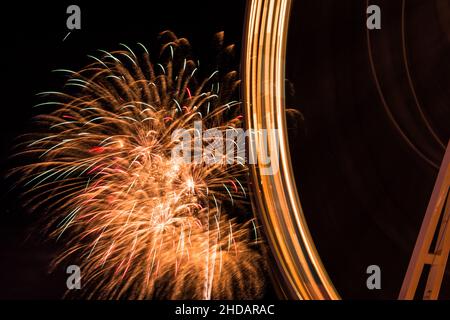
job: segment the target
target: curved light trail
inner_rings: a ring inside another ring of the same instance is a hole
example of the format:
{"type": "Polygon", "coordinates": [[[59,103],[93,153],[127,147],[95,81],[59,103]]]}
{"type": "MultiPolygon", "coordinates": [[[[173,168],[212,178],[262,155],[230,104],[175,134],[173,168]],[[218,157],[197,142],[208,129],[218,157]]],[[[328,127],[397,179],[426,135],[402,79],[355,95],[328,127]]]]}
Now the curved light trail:
{"type": "Polygon", "coordinates": [[[285,114],[285,64],[288,24],[291,0],[250,0],[248,4],[247,21],[245,37],[243,77],[244,81],[243,92],[246,114],[246,126],[256,132],[276,129],[276,135],[268,139],[268,152],[264,152],[264,137],[258,134],[254,135],[254,141],[250,145],[250,151],[257,156],[257,163],[267,163],[267,156],[272,163],[279,161],[279,170],[271,175],[265,175],[263,166],[254,165],[250,166],[254,195],[254,201],[261,220],[265,228],[266,235],[279,269],[281,277],[283,295],[289,299],[340,299],[338,294],[327,274],[316,249],[304,216],[297,191],[290,159],[285,114]],[[277,144],[275,140],[279,140],[279,153],[277,144]]]}

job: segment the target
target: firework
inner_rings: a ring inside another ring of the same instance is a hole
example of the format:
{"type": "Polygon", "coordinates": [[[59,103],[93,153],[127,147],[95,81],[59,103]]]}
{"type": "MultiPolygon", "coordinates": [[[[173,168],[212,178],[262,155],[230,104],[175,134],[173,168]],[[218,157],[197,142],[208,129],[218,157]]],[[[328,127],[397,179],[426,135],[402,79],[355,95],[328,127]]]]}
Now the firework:
{"type": "Polygon", "coordinates": [[[170,153],[179,142],[171,136],[178,129],[193,130],[194,121],[201,121],[202,127],[222,130],[241,127],[240,104],[232,99],[239,84],[236,72],[213,72],[202,81],[196,81],[197,63],[188,58],[189,42],[168,31],[160,35],[166,40],[159,53],[159,64],[154,64],[146,47],[139,43],[134,51],[122,44],[123,50],[111,52],[101,51],[98,57],[91,56],[94,62],[80,71],[58,70],[69,76],[64,90],[40,93],[47,100],[37,106],[53,110],[37,116],[39,132],[27,136],[20,153],[21,158],[33,160],[14,171],[23,176],[27,202],[32,211],[46,210],[45,221],[50,235],[65,243],[65,251],[54,261],[58,265],[75,258],[81,266],[83,291],[88,298],[135,298],[206,299],[257,298],[262,294],[263,258],[258,248],[255,223],[245,212],[246,189],[245,184],[246,167],[241,163],[188,163],[174,159],[170,153]],[[242,212],[233,218],[229,211],[242,212]]]}

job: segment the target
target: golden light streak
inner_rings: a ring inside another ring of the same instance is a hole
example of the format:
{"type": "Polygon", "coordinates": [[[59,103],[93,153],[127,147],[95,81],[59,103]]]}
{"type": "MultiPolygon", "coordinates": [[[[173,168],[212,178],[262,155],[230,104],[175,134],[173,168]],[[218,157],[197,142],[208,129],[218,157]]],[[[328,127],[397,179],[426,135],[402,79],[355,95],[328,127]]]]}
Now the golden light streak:
{"type": "MultiPolygon", "coordinates": [[[[269,158],[272,163],[279,161],[280,170],[272,175],[265,175],[263,166],[251,165],[250,170],[253,183],[257,212],[264,226],[267,237],[282,276],[283,282],[281,288],[286,298],[295,299],[340,299],[322,264],[307,226],[293,178],[293,171],[291,167],[286,127],[284,98],[285,64],[287,33],[291,0],[250,0],[245,37],[244,66],[244,99],[246,114],[247,127],[256,131],[278,129],[277,136],[269,138],[269,158]],[[280,147],[278,153],[276,140],[278,138],[280,147]]],[[[258,158],[258,163],[266,163],[263,138],[255,134],[255,143],[250,145],[258,158]]]]}

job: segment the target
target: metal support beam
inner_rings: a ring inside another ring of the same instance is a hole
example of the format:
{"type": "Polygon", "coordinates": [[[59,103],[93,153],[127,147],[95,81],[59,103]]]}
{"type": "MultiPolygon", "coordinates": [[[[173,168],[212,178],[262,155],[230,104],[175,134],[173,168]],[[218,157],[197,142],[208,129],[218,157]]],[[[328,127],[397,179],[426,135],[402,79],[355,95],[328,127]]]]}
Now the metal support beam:
{"type": "Polygon", "coordinates": [[[427,279],[425,290],[422,299],[431,300],[437,299],[439,294],[447,262],[450,249],[450,197],[449,193],[450,185],[450,142],[449,142],[431,197],[409,265],[401,290],[399,297],[402,300],[410,300],[414,299],[420,279],[423,273],[425,265],[430,265],[430,270],[427,279]],[[439,225],[439,221],[441,221],[438,235],[433,249],[431,246],[439,225]]]}

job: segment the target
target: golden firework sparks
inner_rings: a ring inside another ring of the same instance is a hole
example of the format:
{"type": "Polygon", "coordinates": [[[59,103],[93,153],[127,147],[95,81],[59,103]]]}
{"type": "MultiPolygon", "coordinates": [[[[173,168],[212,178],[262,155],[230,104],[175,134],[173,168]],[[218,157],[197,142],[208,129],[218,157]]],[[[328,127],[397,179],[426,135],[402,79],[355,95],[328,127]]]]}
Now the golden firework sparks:
{"type": "MultiPolygon", "coordinates": [[[[186,298],[201,299],[258,298],[262,293],[263,258],[256,245],[254,221],[247,215],[231,218],[227,210],[242,211],[246,196],[245,183],[246,166],[239,162],[230,164],[225,161],[208,164],[201,162],[189,163],[172,158],[172,150],[180,141],[172,138],[175,130],[184,129],[195,134],[194,123],[199,121],[204,128],[222,130],[241,127],[240,104],[232,99],[239,84],[236,71],[228,72],[222,76],[216,71],[199,83],[196,79],[197,63],[185,57],[189,42],[165,31],[162,36],[169,39],[162,47],[160,54],[161,63],[153,65],[146,46],[139,44],[139,55],[122,43],[123,50],[113,52],[101,51],[101,57],[90,56],[95,61],[80,71],[60,70],[69,76],[64,92],[45,92],[39,95],[51,98],[37,106],[53,107],[53,111],[37,116],[39,133],[28,135],[19,154],[33,161],[15,170],[22,175],[32,210],[46,208],[47,226],[52,236],[66,241],[66,249],[55,263],[76,259],[80,262],[84,291],[88,298],[186,298]]],[[[200,147],[207,143],[203,137],[200,147]]]]}

